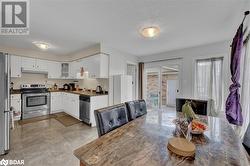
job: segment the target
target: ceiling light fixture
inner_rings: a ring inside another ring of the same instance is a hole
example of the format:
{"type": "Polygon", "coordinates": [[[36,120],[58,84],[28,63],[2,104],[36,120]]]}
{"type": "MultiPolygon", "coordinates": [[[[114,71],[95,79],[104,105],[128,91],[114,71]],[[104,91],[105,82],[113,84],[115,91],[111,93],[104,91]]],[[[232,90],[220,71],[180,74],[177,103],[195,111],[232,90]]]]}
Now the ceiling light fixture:
{"type": "Polygon", "coordinates": [[[34,45],[43,50],[46,50],[50,48],[49,44],[44,42],[38,42],[36,41],[31,43],[35,44],[34,45]]]}
{"type": "Polygon", "coordinates": [[[160,32],[160,28],[155,26],[150,26],[152,27],[147,27],[142,29],[140,32],[142,36],[148,38],[152,38],[158,36],[160,32]]]}

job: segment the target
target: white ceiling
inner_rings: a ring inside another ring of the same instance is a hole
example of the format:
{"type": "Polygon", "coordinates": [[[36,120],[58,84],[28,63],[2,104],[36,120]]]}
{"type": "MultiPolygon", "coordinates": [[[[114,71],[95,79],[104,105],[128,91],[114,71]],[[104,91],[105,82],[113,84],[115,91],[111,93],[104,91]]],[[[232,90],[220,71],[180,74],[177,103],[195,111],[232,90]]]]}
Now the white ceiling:
{"type": "Polygon", "coordinates": [[[147,55],[172,50],[195,46],[231,39],[243,17],[243,13],[246,8],[247,0],[122,0],[36,0],[31,2],[31,11],[30,16],[31,20],[30,27],[30,35],[26,36],[0,36],[0,46],[39,50],[30,42],[35,41],[44,41],[50,43],[53,47],[47,52],[59,55],[66,55],[90,46],[97,43],[101,43],[131,54],[139,56],[147,55]],[[161,32],[160,36],[154,39],[148,39],[142,38],[137,31],[143,26],[157,25],[161,28],[161,32]]]}

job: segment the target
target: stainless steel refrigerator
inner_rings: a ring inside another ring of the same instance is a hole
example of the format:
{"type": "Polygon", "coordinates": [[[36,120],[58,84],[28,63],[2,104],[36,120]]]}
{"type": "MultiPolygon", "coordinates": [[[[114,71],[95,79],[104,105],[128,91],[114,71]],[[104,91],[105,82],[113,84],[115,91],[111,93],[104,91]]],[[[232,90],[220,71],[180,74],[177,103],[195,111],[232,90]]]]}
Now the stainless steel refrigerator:
{"type": "Polygon", "coordinates": [[[0,52],[0,155],[5,154],[8,152],[9,148],[10,124],[9,125],[10,117],[10,89],[9,91],[10,75],[9,58],[8,54],[0,52]]]}

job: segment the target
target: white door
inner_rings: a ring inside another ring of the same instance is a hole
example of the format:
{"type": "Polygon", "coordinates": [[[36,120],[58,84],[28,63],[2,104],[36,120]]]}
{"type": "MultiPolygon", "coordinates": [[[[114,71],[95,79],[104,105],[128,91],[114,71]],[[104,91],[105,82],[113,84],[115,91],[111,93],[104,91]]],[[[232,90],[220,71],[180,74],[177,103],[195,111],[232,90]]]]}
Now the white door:
{"type": "Polygon", "coordinates": [[[148,68],[145,69],[145,77],[144,81],[145,81],[144,95],[148,108],[154,109],[157,108],[165,108],[168,106],[174,107],[175,106],[175,102],[178,91],[179,83],[178,76],[179,70],[177,65],[173,65],[171,66],[164,66],[148,68]]]}
{"type": "Polygon", "coordinates": [[[132,77],[132,100],[136,100],[137,84],[137,66],[133,64],[127,64],[127,75],[131,75],[132,77]]]}
{"type": "Polygon", "coordinates": [[[176,101],[177,85],[177,80],[167,80],[167,105],[170,106],[174,106],[176,105],[176,101]]]}
{"type": "Polygon", "coordinates": [[[146,94],[145,99],[146,99],[147,107],[150,109],[158,108],[160,107],[161,87],[160,83],[161,77],[160,79],[161,74],[160,73],[160,69],[158,68],[150,68],[145,70],[145,80],[146,90],[144,94],[146,94]]]}

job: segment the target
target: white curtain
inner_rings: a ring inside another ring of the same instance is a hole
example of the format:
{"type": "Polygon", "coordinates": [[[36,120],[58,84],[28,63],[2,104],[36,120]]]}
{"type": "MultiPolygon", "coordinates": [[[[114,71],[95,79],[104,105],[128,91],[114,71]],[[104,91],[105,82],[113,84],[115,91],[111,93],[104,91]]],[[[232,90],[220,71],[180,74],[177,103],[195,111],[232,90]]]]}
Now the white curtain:
{"type": "Polygon", "coordinates": [[[221,58],[213,58],[209,59],[207,59],[197,60],[196,63],[195,90],[195,97],[201,99],[206,99],[204,100],[212,99],[211,108],[210,112],[208,112],[208,115],[214,116],[218,116],[218,115],[222,109],[223,92],[222,75],[222,71],[223,59],[221,58]]]}
{"type": "Polygon", "coordinates": [[[242,139],[248,126],[250,121],[250,42],[248,42],[245,46],[245,51],[243,56],[242,54],[241,68],[242,68],[241,72],[242,77],[242,81],[241,86],[242,84],[241,91],[241,102],[243,118],[243,125],[237,129],[239,129],[239,135],[242,139]]]}

